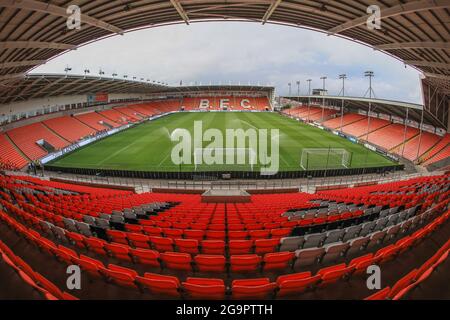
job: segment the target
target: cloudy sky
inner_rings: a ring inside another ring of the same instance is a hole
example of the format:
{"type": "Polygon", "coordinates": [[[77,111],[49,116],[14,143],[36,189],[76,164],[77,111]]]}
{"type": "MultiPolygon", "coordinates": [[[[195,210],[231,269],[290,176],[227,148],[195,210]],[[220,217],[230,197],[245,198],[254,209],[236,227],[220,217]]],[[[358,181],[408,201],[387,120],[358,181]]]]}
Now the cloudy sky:
{"type": "Polygon", "coordinates": [[[307,30],[268,24],[264,25],[242,22],[238,23],[213,22],[215,23],[194,23],[189,26],[183,25],[168,26],[138,31],[107,39],[88,45],[59,57],[36,69],[32,72],[63,73],[66,66],[70,66],[73,74],[83,74],[83,70],[90,69],[92,75],[98,74],[100,67],[108,76],[116,72],[120,77],[126,75],[166,82],[172,85],[178,85],[182,79],[183,84],[202,84],[217,83],[276,85],[277,94],[288,94],[288,82],[293,83],[292,92],[297,93],[296,81],[301,80],[301,94],[307,93],[307,79],[312,78],[312,88],[322,88],[321,76],[328,76],[326,85],[330,94],[337,94],[341,87],[341,81],[337,79],[339,74],[346,73],[348,77],[346,84],[346,94],[353,96],[363,96],[368,88],[368,80],[363,77],[364,71],[371,70],[375,72],[373,87],[377,98],[390,99],[422,103],[419,76],[417,71],[386,55],[364,46],[346,40],[307,30]]]}

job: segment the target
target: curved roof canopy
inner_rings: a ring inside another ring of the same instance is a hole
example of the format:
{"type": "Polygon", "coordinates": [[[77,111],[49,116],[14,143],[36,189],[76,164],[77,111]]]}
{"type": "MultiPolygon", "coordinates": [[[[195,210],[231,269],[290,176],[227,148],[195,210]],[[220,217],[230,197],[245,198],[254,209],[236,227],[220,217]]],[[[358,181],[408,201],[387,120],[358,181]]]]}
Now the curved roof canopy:
{"type": "Polygon", "coordinates": [[[100,93],[116,94],[125,93],[141,94],[148,96],[168,96],[175,97],[180,95],[195,94],[202,92],[232,91],[261,92],[269,96],[273,95],[274,88],[269,86],[251,85],[209,85],[172,87],[158,83],[154,83],[146,81],[94,76],[71,75],[57,74],[30,74],[14,84],[4,84],[0,89],[0,94],[4,89],[4,93],[0,95],[0,105],[10,103],[42,98],[62,96],[80,95],[100,93]]]}
{"type": "Polygon", "coordinates": [[[341,0],[337,1],[271,0],[135,0],[1,0],[0,5],[0,88],[6,82],[13,83],[21,80],[26,72],[67,51],[96,40],[138,29],[176,23],[184,23],[189,24],[193,22],[218,20],[251,21],[261,23],[274,23],[312,29],[353,40],[373,47],[399,59],[423,72],[428,83],[446,95],[450,92],[450,41],[450,0],[399,0],[367,1],[341,0]],[[367,11],[369,4],[378,5],[381,10],[381,29],[369,30],[366,24],[369,15],[367,11]],[[81,29],[67,29],[68,15],[67,8],[76,3],[81,9],[81,29]]]}
{"type": "Polygon", "coordinates": [[[359,1],[345,0],[333,1],[267,0],[142,0],[138,1],[106,0],[80,0],[76,1],[60,0],[45,1],[31,0],[1,0],[0,5],[0,79],[21,75],[67,50],[72,50],[83,44],[116,34],[122,34],[131,30],[173,23],[187,23],[209,20],[243,20],[264,23],[269,22],[314,29],[358,41],[384,51],[421,70],[430,78],[436,78],[439,83],[450,80],[449,50],[450,26],[450,2],[446,0],[425,0],[401,1],[395,0],[373,1],[359,1]],[[81,29],[68,30],[66,23],[68,16],[67,7],[72,4],[78,4],[81,10],[81,29]],[[367,9],[369,4],[379,6],[381,10],[381,29],[369,30],[366,24],[368,16],[367,9]]]}
{"type": "MultiPolygon", "coordinates": [[[[284,98],[308,104],[308,102],[316,102],[321,104],[324,99],[326,105],[332,106],[340,108],[344,102],[344,107],[354,112],[360,109],[365,111],[369,111],[369,104],[371,112],[380,113],[396,116],[405,120],[407,114],[409,120],[417,121],[419,124],[422,120],[422,111],[425,110],[422,105],[412,103],[388,100],[362,97],[334,96],[328,96],[312,95],[310,96],[304,96],[284,97],[284,98]],[[406,109],[408,109],[408,113],[406,113],[406,109]]],[[[423,112],[423,122],[426,124],[430,124],[437,127],[441,127],[442,125],[431,113],[423,112]]]]}

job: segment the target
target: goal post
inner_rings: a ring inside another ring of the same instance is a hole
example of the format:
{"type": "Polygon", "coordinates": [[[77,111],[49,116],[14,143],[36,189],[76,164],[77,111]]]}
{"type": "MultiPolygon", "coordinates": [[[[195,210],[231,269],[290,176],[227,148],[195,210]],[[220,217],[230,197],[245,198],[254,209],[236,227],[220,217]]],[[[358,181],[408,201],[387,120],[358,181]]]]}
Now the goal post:
{"type": "Polygon", "coordinates": [[[303,170],[313,170],[336,169],[349,168],[351,165],[352,153],[342,148],[306,148],[301,150],[301,154],[300,165],[303,170]]]}
{"type": "Polygon", "coordinates": [[[223,171],[232,170],[242,170],[240,171],[248,170],[253,171],[257,163],[257,153],[251,148],[195,148],[193,156],[193,162],[195,167],[195,171],[211,171],[218,170],[223,171]]]}

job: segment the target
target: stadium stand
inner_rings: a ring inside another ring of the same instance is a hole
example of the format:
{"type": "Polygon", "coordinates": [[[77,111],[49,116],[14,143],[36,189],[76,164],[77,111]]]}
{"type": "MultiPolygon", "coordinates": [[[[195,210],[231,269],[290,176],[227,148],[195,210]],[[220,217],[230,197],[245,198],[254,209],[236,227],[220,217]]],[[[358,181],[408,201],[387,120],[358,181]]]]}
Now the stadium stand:
{"type": "Polygon", "coordinates": [[[123,113],[122,113],[117,110],[113,109],[110,109],[106,110],[98,111],[99,114],[112,121],[121,125],[124,125],[130,123],[128,122],[133,122],[137,121],[133,118],[128,116],[123,113]]]}
{"type": "Polygon", "coordinates": [[[4,133],[0,133],[0,169],[15,170],[20,169],[26,166],[28,162],[20,153],[10,142],[7,137],[4,133]]]}
{"type": "Polygon", "coordinates": [[[254,105],[256,110],[265,111],[263,110],[270,109],[270,104],[268,98],[262,97],[256,97],[258,98],[254,98],[254,105]]]}
{"type": "Polygon", "coordinates": [[[444,159],[450,157],[450,145],[447,145],[447,146],[437,153],[434,156],[423,163],[424,165],[428,165],[439,161],[444,159]]]}
{"type": "Polygon", "coordinates": [[[322,113],[322,108],[313,106],[308,107],[304,107],[300,109],[297,110],[296,115],[298,117],[305,120],[312,117],[315,113],[316,114],[322,113]]]}
{"type": "Polygon", "coordinates": [[[370,121],[370,126],[368,131],[368,119],[366,116],[365,118],[358,121],[354,122],[349,125],[344,126],[342,130],[343,132],[351,135],[356,137],[360,137],[364,138],[365,135],[369,132],[369,133],[379,129],[386,126],[390,124],[390,122],[389,121],[377,118],[371,118],[370,121]]]}
{"type": "MultiPolygon", "coordinates": [[[[440,137],[434,134],[424,131],[408,141],[404,145],[404,149],[403,156],[409,160],[414,161],[424,154],[426,152],[432,148],[433,146],[437,144],[440,139],[440,137]]],[[[394,151],[398,154],[402,154],[403,145],[401,145],[394,151]]]]}
{"type": "Polygon", "coordinates": [[[134,110],[128,107],[115,107],[114,109],[123,114],[132,121],[138,121],[144,118],[145,118],[145,116],[134,110]]]}
{"type": "Polygon", "coordinates": [[[15,128],[7,132],[7,134],[14,143],[26,156],[32,160],[36,160],[41,158],[47,154],[47,151],[37,144],[36,142],[42,139],[49,143],[56,149],[60,149],[65,147],[69,145],[69,143],[58,136],[54,133],[48,128],[41,123],[33,123],[35,124],[28,125],[21,127],[15,128]]]}
{"type": "MultiPolygon", "coordinates": [[[[310,114],[310,115],[309,119],[312,121],[320,121],[320,122],[325,120],[336,114],[337,112],[336,110],[328,109],[324,109],[322,113],[322,110],[316,111],[318,110],[314,110],[314,113],[310,114]]],[[[305,115],[302,114],[302,118],[304,117],[306,120],[307,114],[305,115]]]]}
{"type": "Polygon", "coordinates": [[[426,163],[432,163],[427,160],[430,160],[435,156],[445,149],[450,143],[450,134],[447,133],[435,146],[421,157],[421,162],[426,163]]]}
{"type": "MultiPolygon", "coordinates": [[[[95,286],[98,281],[110,285],[133,289],[122,293],[127,295],[140,292],[137,288],[158,296],[170,296],[180,298],[205,296],[205,292],[212,292],[211,298],[270,298],[296,295],[309,292],[315,288],[324,288],[335,283],[345,286],[349,278],[354,279],[372,263],[389,265],[389,261],[399,259],[438,230],[449,218],[449,175],[416,178],[379,185],[360,187],[349,190],[332,190],[309,194],[302,193],[254,195],[251,203],[217,204],[201,203],[200,195],[147,193],[137,194],[127,191],[94,188],[42,180],[24,176],[0,176],[0,219],[19,236],[25,238],[32,246],[20,254],[27,255],[29,250],[41,250],[42,259],[53,256],[55,265],[78,264],[91,278],[90,285],[95,286]],[[254,242],[248,253],[230,254],[226,248],[230,245],[227,235],[233,230],[247,231],[246,239],[254,242]],[[180,241],[189,239],[189,230],[202,233],[201,239],[180,245],[180,241]],[[287,251],[280,251],[286,239],[300,240],[287,251]],[[281,229],[287,229],[295,234],[274,232],[281,229]],[[60,194],[57,190],[68,190],[72,194],[60,194]],[[266,272],[275,273],[275,277],[267,278],[266,272]],[[148,273],[148,266],[154,266],[154,273],[148,273]]],[[[400,269],[388,284],[391,288],[406,275],[400,269]]],[[[53,288],[56,298],[66,298],[53,288]]],[[[423,262],[419,261],[410,268],[420,268],[423,262]]],[[[49,275],[56,279],[58,275],[47,271],[45,276],[49,275]]],[[[395,297],[390,289],[388,297],[395,297]]]]}
{"type": "Polygon", "coordinates": [[[66,140],[70,142],[74,143],[83,138],[91,135],[96,133],[96,131],[73,117],[67,116],[59,117],[44,121],[43,120],[43,124],[55,132],[66,140]]]}
{"type": "Polygon", "coordinates": [[[163,100],[165,101],[160,101],[155,103],[151,103],[151,106],[158,110],[160,114],[161,113],[165,113],[173,111],[177,111],[180,110],[182,103],[182,101],[178,100],[163,100]]]}
{"type": "MultiPolygon", "coordinates": [[[[343,127],[348,125],[366,118],[366,116],[358,114],[350,113],[346,114],[344,114],[342,122],[343,127]]],[[[326,121],[322,123],[325,126],[332,129],[336,129],[340,127],[341,125],[341,117],[337,117],[326,121]]]]}
{"type": "Polygon", "coordinates": [[[155,107],[154,109],[153,104],[145,103],[143,104],[141,104],[129,105],[128,108],[134,111],[147,117],[150,117],[159,113],[159,112],[155,107]]]}
{"type": "Polygon", "coordinates": [[[194,97],[185,97],[183,100],[182,106],[184,107],[184,110],[189,111],[198,109],[198,107],[200,103],[200,98],[194,97]]]}
{"type": "MultiPolygon", "coordinates": [[[[367,141],[379,146],[387,150],[390,150],[401,144],[404,140],[404,136],[405,126],[400,124],[392,124],[377,130],[370,133],[367,141]]],[[[415,128],[407,126],[406,129],[406,140],[409,140],[418,134],[419,130],[415,128]]],[[[402,153],[400,150],[400,154],[402,153]]]]}
{"type": "Polygon", "coordinates": [[[98,131],[103,131],[112,128],[120,127],[120,124],[116,123],[113,121],[103,116],[96,112],[88,112],[90,113],[79,114],[75,115],[75,118],[92,128],[98,131]],[[104,123],[108,124],[106,125],[102,124],[104,123]]]}

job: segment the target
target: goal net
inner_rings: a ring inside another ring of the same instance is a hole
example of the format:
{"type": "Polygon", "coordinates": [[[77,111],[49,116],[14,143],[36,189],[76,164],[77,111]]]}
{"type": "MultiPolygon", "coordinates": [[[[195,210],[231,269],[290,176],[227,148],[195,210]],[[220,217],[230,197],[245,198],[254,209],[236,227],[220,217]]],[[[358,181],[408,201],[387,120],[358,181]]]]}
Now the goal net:
{"type": "Polygon", "coordinates": [[[345,149],[339,148],[306,148],[302,150],[301,157],[300,165],[303,170],[315,170],[332,169],[336,169],[349,168],[351,164],[351,153],[345,149]]]}
{"type": "Polygon", "coordinates": [[[193,151],[195,171],[253,171],[257,163],[257,153],[251,148],[197,148],[193,151]]]}

